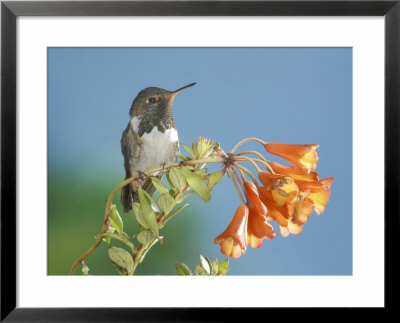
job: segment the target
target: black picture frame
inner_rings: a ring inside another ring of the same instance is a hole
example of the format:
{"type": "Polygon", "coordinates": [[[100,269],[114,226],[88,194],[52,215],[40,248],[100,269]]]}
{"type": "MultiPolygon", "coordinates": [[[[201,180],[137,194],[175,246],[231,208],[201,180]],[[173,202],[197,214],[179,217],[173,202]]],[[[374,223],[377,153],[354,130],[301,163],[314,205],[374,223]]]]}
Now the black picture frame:
{"type": "MultiPolygon", "coordinates": [[[[385,194],[385,304],[384,310],[394,309],[398,301],[394,292],[399,281],[396,260],[398,253],[400,224],[399,211],[399,174],[400,151],[399,147],[400,71],[400,1],[273,1],[264,0],[260,1],[41,1],[2,1],[1,6],[1,321],[10,322],[83,322],[87,321],[106,322],[149,321],[233,321],[243,309],[216,308],[212,309],[178,308],[131,308],[127,309],[107,308],[17,308],[16,303],[17,298],[16,263],[16,136],[16,52],[17,37],[16,20],[19,16],[384,16],[385,22],[385,194]]],[[[259,309],[256,311],[265,311],[269,309],[259,309]]],[[[257,313],[253,315],[264,315],[257,313]]]]}

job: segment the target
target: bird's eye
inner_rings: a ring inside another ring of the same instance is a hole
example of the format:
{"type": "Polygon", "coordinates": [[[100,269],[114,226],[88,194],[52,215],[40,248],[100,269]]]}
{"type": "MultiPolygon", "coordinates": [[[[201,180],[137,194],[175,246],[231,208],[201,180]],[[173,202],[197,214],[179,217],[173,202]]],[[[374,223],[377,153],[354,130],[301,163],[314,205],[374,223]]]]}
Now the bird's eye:
{"type": "Polygon", "coordinates": [[[157,101],[155,97],[151,97],[150,99],[149,97],[149,102],[152,103],[156,103],[156,101],[157,101]]]}

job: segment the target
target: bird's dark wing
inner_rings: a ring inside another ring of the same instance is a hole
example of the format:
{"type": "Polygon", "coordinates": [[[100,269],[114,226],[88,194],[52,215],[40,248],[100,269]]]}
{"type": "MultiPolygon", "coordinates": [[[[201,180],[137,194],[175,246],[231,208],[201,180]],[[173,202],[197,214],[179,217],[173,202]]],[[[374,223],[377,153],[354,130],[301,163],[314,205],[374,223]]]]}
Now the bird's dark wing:
{"type": "MultiPolygon", "coordinates": [[[[130,168],[130,160],[133,156],[134,153],[132,145],[133,139],[135,135],[132,130],[129,123],[127,127],[124,131],[121,140],[121,147],[122,153],[124,157],[124,166],[126,174],[125,179],[129,178],[132,176],[130,168]]],[[[121,189],[121,202],[123,206],[125,213],[129,212],[132,207],[132,202],[134,199],[134,193],[132,189],[132,185],[127,185],[121,189]]]]}
{"type": "Polygon", "coordinates": [[[121,150],[124,157],[124,166],[126,173],[126,178],[128,178],[132,176],[130,170],[130,161],[132,158],[134,154],[133,148],[134,150],[134,148],[132,144],[134,141],[134,134],[129,124],[128,124],[127,128],[124,131],[121,140],[121,150]]]}

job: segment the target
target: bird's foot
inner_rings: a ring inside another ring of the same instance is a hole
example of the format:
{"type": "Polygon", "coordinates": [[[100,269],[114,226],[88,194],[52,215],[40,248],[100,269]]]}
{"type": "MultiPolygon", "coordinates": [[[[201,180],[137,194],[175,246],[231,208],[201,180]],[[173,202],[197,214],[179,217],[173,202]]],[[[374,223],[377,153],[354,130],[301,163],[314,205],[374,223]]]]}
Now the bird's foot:
{"type": "Polygon", "coordinates": [[[138,173],[138,178],[140,181],[144,181],[148,176],[143,172],[139,170],[138,173]]]}

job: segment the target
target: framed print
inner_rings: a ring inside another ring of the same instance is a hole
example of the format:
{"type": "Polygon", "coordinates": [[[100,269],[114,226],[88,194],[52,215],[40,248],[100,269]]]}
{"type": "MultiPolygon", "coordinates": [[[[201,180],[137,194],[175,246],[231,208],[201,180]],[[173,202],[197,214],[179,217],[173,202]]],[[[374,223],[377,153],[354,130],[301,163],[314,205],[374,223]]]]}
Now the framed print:
{"type": "Polygon", "coordinates": [[[3,1],[2,7],[1,201],[1,319],[7,321],[107,321],[234,320],[235,309],[266,311],[272,308],[366,308],[391,309],[394,303],[390,292],[397,281],[394,260],[398,243],[398,192],[399,24],[400,4],[396,1],[83,1],[3,1]]]}

